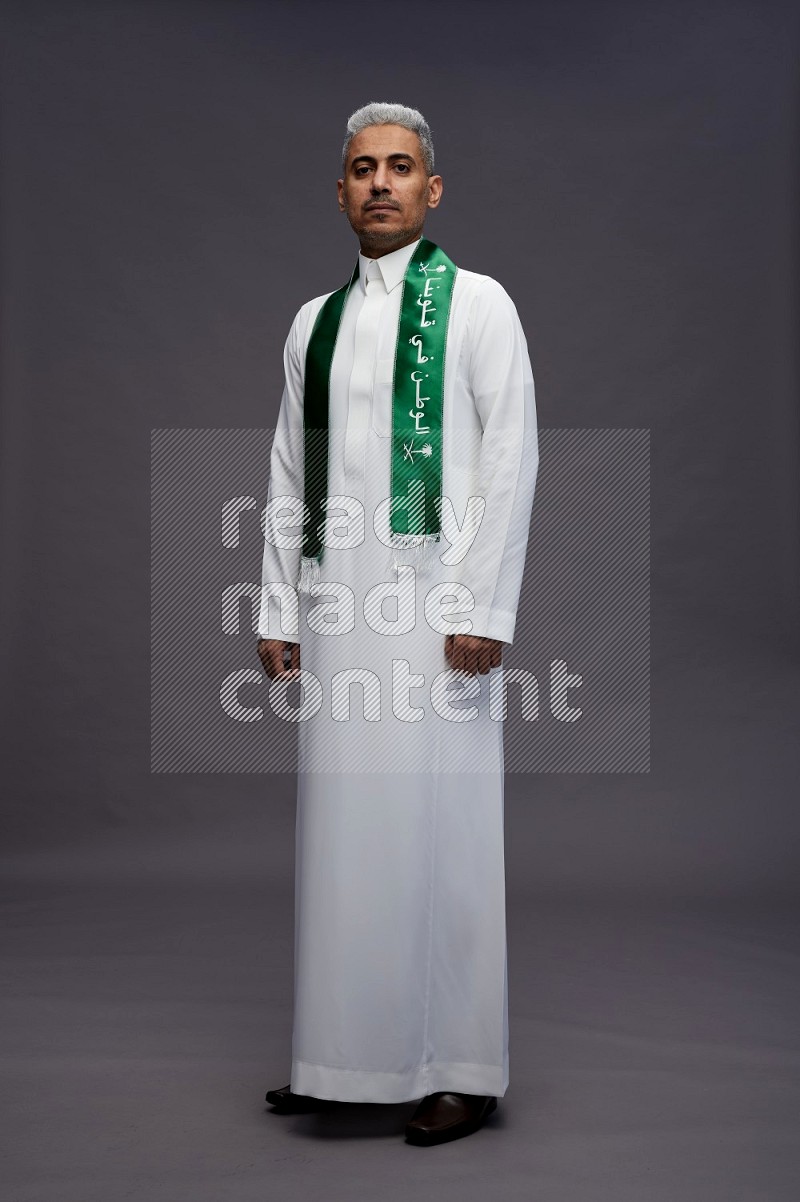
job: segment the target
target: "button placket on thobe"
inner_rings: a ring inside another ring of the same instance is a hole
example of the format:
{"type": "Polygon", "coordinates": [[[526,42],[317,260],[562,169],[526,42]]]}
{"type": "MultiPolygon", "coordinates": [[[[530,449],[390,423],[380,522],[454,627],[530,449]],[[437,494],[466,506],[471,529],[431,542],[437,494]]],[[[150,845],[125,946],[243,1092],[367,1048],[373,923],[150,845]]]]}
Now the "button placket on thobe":
{"type": "Polygon", "coordinates": [[[353,367],[350,378],[347,419],[344,444],[345,486],[348,494],[364,500],[365,456],[371,418],[379,333],[381,317],[388,295],[377,261],[373,260],[368,266],[365,279],[366,294],[356,321],[353,367]]]}

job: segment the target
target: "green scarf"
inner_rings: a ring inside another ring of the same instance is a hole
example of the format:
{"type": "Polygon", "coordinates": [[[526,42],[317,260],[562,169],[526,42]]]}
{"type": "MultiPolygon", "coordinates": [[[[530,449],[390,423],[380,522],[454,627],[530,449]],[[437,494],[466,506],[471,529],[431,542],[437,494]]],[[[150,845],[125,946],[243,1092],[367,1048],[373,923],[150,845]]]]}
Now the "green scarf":
{"type": "MultiPolygon", "coordinates": [[[[403,281],[393,377],[391,467],[391,540],[395,564],[402,559],[421,564],[423,551],[439,540],[442,469],[443,400],[446,340],[453,287],[457,268],[437,245],[423,237],[412,256],[403,281]]],[[[304,394],[304,424],[305,516],[299,590],[307,592],[320,580],[328,482],[329,387],[331,366],[345,301],[359,274],[358,261],[349,282],[326,299],[317,317],[306,352],[304,394]]]]}

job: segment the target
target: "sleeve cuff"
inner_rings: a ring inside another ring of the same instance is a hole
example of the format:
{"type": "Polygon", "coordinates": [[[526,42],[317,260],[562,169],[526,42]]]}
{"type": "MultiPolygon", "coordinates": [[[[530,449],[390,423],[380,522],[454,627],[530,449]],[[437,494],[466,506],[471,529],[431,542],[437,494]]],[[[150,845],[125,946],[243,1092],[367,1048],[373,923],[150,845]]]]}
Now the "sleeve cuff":
{"type": "MultiPolygon", "coordinates": [[[[280,599],[275,593],[269,594],[266,589],[262,589],[261,604],[257,632],[258,639],[272,639],[295,643],[299,643],[300,639],[297,619],[298,615],[298,607],[282,604],[280,599]]],[[[294,593],[296,598],[297,592],[295,588],[294,593]]]]}
{"type": "Polygon", "coordinates": [[[471,634],[478,637],[482,637],[500,641],[507,644],[511,644],[514,636],[516,616],[514,612],[492,607],[476,605],[474,609],[464,612],[463,616],[472,622],[471,634]]]}

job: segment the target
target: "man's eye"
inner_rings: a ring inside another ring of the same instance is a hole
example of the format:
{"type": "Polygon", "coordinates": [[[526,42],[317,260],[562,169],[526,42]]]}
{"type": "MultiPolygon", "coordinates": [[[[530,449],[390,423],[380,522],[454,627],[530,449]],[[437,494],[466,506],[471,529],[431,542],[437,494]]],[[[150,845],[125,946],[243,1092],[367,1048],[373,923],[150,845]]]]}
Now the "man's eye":
{"type": "Polygon", "coordinates": [[[398,163],[396,166],[398,170],[399,170],[403,173],[407,173],[409,170],[408,164],[398,163]]]}

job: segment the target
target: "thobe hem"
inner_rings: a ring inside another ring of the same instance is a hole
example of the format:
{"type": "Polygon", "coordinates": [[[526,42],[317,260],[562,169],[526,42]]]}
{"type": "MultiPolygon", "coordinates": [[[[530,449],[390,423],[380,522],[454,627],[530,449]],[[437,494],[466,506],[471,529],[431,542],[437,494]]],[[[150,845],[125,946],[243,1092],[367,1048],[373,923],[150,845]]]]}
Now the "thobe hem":
{"type": "Polygon", "coordinates": [[[507,1057],[503,1066],[452,1062],[428,1062],[406,1073],[381,1072],[366,1070],[340,1068],[293,1059],[291,1070],[291,1091],[295,1093],[326,1100],[374,1103],[397,1103],[414,1100],[438,1091],[451,1091],[469,1094],[500,1097],[504,1096],[508,1085],[508,1061],[507,1057]]]}

